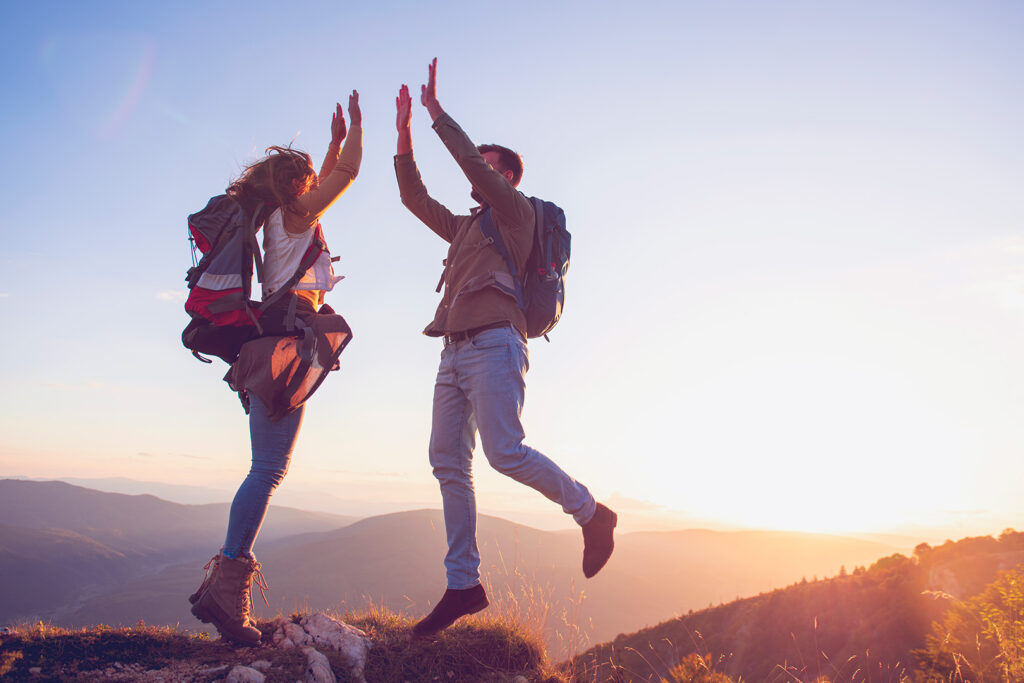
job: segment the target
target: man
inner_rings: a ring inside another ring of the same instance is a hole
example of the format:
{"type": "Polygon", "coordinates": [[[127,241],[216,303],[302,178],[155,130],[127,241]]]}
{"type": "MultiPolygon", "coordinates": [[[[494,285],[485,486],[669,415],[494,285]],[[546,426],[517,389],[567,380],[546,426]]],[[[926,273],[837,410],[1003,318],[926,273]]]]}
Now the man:
{"type": "Polygon", "coordinates": [[[436,59],[429,65],[428,84],[421,87],[421,101],[432,118],[433,127],[471,183],[471,197],[480,204],[467,215],[455,215],[427,194],[413,159],[410,127],[412,102],[407,85],[402,85],[396,101],[398,138],[395,166],[402,202],[420,220],[450,244],[443,277],[443,298],[424,334],[445,339],[435,386],[429,454],[433,471],[440,484],[448,546],[446,558],[447,590],[431,613],[413,627],[414,636],[421,637],[441,631],[462,616],[480,611],[489,604],[479,576],[480,559],[476,541],[476,506],[470,465],[478,429],[485,454],[492,467],[559,503],[584,529],[583,573],[589,578],[598,572],[611,556],[616,515],[547,457],[523,443],[524,433],[520,420],[528,365],[525,316],[506,286],[510,281],[507,267],[501,254],[484,238],[479,226],[481,214],[488,209],[520,272],[532,246],[535,216],[531,201],[515,189],[524,170],[518,154],[494,144],[477,147],[441,107],[436,96],[436,59]]]}

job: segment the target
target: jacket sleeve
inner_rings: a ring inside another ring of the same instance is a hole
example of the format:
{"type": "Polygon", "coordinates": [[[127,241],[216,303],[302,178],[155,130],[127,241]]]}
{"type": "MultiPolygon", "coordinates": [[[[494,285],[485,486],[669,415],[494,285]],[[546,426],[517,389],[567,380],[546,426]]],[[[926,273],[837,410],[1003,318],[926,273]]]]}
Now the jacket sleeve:
{"type": "Polygon", "coordinates": [[[534,218],[532,203],[503,176],[488,164],[469,137],[446,112],[433,123],[433,128],[454,158],[472,185],[489,206],[503,219],[504,227],[515,229],[526,226],[532,227],[534,218]]]}
{"type": "Polygon", "coordinates": [[[339,144],[332,142],[329,146],[321,166],[321,169],[318,175],[318,181],[321,182],[326,178],[335,167],[338,161],[341,149],[339,144]]]}
{"type": "Polygon", "coordinates": [[[433,231],[449,243],[455,238],[457,223],[455,215],[439,202],[430,197],[419,173],[412,153],[395,155],[395,168],[402,203],[419,219],[433,231]]]}
{"type": "Polygon", "coordinates": [[[351,126],[337,160],[333,165],[330,160],[334,151],[330,146],[322,167],[321,176],[326,172],[326,177],[320,177],[319,186],[299,197],[296,203],[309,213],[305,217],[289,213],[285,214],[291,228],[307,229],[316,224],[329,207],[346,191],[358,174],[361,162],[362,150],[362,131],[360,126],[351,126]]]}

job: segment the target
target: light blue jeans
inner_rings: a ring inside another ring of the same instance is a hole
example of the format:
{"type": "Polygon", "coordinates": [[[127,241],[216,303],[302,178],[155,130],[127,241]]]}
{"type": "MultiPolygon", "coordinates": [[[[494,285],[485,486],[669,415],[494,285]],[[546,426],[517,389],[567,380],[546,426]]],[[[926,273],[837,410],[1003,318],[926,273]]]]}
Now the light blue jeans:
{"type": "Polygon", "coordinates": [[[249,419],[252,455],[251,469],[235,495],[230,509],[227,533],[223,553],[232,560],[241,555],[252,557],[252,548],[266,514],[271,496],[287,472],[305,407],[301,405],[297,410],[275,422],[269,421],[267,407],[254,395],[250,393],[250,408],[249,419]]]}
{"type": "Polygon", "coordinates": [[[569,476],[546,456],[523,443],[524,433],[520,418],[524,402],[525,376],[529,366],[526,342],[516,330],[510,327],[483,331],[471,339],[447,345],[442,352],[434,393],[432,427],[429,450],[430,462],[441,489],[448,546],[445,562],[448,588],[463,589],[478,585],[480,559],[476,539],[476,504],[472,478],[472,454],[478,429],[485,455],[493,468],[519,482],[530,486],[558,504],[581,525],[590,520],[596,509],[596,502],[586,487],[569,476]]]}

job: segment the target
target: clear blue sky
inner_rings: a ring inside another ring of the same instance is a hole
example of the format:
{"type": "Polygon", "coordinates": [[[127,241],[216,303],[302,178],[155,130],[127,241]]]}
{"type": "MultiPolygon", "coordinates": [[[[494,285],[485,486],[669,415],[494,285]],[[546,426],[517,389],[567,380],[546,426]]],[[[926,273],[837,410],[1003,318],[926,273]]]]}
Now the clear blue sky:
{"type": "MultiPolygon", "coordinates": [[[[184,220],[269,145],[293,143],[319,157],[327,146],[332,105],[357,87],[364,109],[364,163],[358,180],[326,217],[324,228],[345,279],[328,298],[356,331],[342,365],[312,400],[286,487],[326,487],[339,497],[401,507],[440,505],[426,459],[430,398],[440,343],[418,334],[433,312],[444,244],[400,206],[393,171],[395,94],[401,82],[418,89],[431,57],[439,57],[439,100],[476,141],[512,145],[526,158],[523,190],[563,205],[574,239],[566,315],[549,344],[533,341],[526,418],[529,440],[622,510],[655,506],[716,523],[828,530],[877,529],[923,525],[991,532],[1023,519],[1024,367],[1019,350],[1024,319],[1024,148],[1024,6],[1015,2],[648,2],[458,3],[180,3],[50,2],[10,5],[0,45],[3,149],[0,262],[0,379],[0,475],[109,476],[231,487],[248,467],[246,420],[220,377],[224,368],[200,365],[181,346],[183,274],[190,263],[184,220]]],[[[469,208],[468,187],[416,104],[412,129],[417,159],[431,193],[455,210],[469,208]]],[[[481,508],[510,515],[552,507],[540,497],[489,472],[478,453],[481,508]]]]}

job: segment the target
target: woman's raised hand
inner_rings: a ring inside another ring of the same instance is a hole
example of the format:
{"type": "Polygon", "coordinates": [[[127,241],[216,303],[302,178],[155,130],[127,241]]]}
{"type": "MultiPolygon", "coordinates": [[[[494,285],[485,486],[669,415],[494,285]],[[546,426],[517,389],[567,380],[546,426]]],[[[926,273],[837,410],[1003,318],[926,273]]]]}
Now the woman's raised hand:
{"type": "Polygon", "coordinates": [[[340,145],[346,136],[347,132],[345,118],[340,103],[336,103],[336,109],[332,117],[331,128],[331,145],[340,145]]]}
{"type": "Polygon", "coordinates": [[[397,116],[396,121],[397,128],[399,132],[408,131],[411,123],[411,98],[408,86],[403,84],[400,89],[396,101],[397,116]]]}

